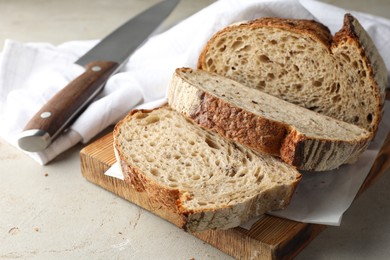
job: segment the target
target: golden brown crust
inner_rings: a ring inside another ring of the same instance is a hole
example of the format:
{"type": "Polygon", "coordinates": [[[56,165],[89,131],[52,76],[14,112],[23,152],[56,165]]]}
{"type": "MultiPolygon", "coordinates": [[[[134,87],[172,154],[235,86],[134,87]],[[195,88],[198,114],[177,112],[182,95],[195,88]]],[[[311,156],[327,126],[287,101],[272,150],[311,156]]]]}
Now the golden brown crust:
{"type": "Polygon", "coordinates": [[[192,119],[199,124],[211,130],[213,130],[226,137],[253,148],[258,151],[278,156],[280,156],[280,148],[285,137],[286,138],[288,126],[284,124],[254,115],[254,114],[228,103],[218,98],[204,92],[200,97],[200,104],[197,109],[188,115],[192,119]]]}
{"type": "Polygon", "coordinates": [[[359,40],[354,28],[352,22],[354,19],[350,14],[346,14],[344,17],[343,24],[342,28],[335,34],[333,38],[334,44],[338,45],[338,44],[349,40],[350,39],[351,39],[357,43],[359,42],[359,40]]]}
{"type": "Polygon", "coordinates": [[[288,138],[285,138],[281,147],[280,151],[280,155],[283,160],[287,163],[296,167],[301,167],[304,163],[305,150],[304,149],[304,142],[305,138],[297,133],[296,131],[290,131],[288,138]]]}

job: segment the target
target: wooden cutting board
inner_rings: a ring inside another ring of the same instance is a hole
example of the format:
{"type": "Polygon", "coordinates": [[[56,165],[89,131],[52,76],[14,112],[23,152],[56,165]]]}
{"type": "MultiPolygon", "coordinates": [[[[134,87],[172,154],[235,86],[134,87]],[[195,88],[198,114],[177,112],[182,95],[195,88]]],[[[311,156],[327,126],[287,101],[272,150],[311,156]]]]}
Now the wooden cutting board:
{"type": "MultiPolygon", "coordinates": [[[[310,243],[326,226],[313,224],[307,224],[266,215],[258,221],[248,230],[239,227],[232,229],[221,231],[209,231],[193,234],[193,235],[217,248],[222,251],[238,259],[285,259],[294,257],[310,243]]],[[[115,163],[112,134],[109,134],[94,142],[82,149],[80,153],[82,174],[89,181],[137,205],[146,209],[172,223],[176,224],[178,220],[175,215],[162,210],[154,201],[150,201],[148,197],[145,193],[135,191],[130,185],[121,180],[104,175],[104,173],[109,167],[115,163]]],[[[390,134],[389,134],[368,176],[359,191],[358,195],[363,192],[390,167],[389,153],[390,151],[390,134]]]]}

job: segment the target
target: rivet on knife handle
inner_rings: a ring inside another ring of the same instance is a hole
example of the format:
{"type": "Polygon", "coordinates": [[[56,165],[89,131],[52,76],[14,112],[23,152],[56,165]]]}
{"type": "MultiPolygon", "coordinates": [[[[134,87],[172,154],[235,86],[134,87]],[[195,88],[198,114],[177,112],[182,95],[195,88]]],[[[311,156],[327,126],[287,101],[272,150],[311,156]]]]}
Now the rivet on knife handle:
{"type": "Polygon", "coordinates": [[[31,152],[41,151],[48,147],[53,140],[77,117],[103,88],[106,81],[118,68],[119,64],[115,62],[103,61],[98,61],[87,64],[86,71],[70,83],[49,100],[49,102],[38,111],[25,127],[17,143],[21,149],[31,152]]]}

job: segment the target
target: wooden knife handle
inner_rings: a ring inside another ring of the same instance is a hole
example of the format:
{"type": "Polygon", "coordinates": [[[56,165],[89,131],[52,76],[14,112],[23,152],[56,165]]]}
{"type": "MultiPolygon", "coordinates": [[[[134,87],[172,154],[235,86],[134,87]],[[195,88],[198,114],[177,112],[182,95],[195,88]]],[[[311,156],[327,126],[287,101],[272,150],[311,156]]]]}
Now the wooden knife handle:
{"type": "Polygon", "coordinates": [[[64,130],[68,127],[102,89],[108,79],[118,68],[119,64],[115,62],[103,61],[95,61],[86,65],[86,70],[79,76],[71,82],[48,101],[34,116],[26,125],[18,141],[19,147],[26,151],[35,152],[43,150],[64,130]]]}

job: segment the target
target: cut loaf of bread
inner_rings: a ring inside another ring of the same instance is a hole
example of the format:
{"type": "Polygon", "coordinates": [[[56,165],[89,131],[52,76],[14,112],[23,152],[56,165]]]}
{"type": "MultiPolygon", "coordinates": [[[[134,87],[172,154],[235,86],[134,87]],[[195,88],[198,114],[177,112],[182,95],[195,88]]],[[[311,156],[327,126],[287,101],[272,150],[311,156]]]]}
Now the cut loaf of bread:
{"type": "Polygon", "coordinates": [[[178,215],[181,221],[178,225],[188,231],[197,232],[209,229],[228,229],[239,225],[253,217],[260,215],[268,211],[284,208],[289,202],[297,184],[301,177],[296,169],[271,156],[258,154],[217,134],[208,131],[195,124],[167,106],[153,110],[138,110],[132,112],[115,126],[114,133],[114,143],[117,159],[120,164],[126,180],[139,192],[146,192],[151,200],[168,212],[178,215]]]}
{"type": "Polygon", "coordinates": [[[387,71],[384,63],[369,35],[352,15],[346,14],[344,18],[344,24],[340,31],[333,37],[327,27],[317,22],[310,20],[300,20],[273,18],[264,18],[232,25],[216,33],[209,41],[199,57],[198,68],[223,75],[240,82],[245,85],[265,92],[295,104],[346,122],[355,124],[375,133],[382,116],[387,78],[387,71]]]}
{"type": "Polygon", "coordinates": [[[204,127],[213,130],[226,137],[241,143],[257,151],[280,156],[282,160],[303,170],[321,171],[334,169],[343,164],[354,161],[367,146],[372,138],[372,134],[363,128],[328,117],[285,101],[255,89],[249,88],[235,81],[219,75],[200,70],[193,70],[189,68],[182,68],[176,70],[172,78],[168,91],[168,102],[170,106],[204,127]]]}

